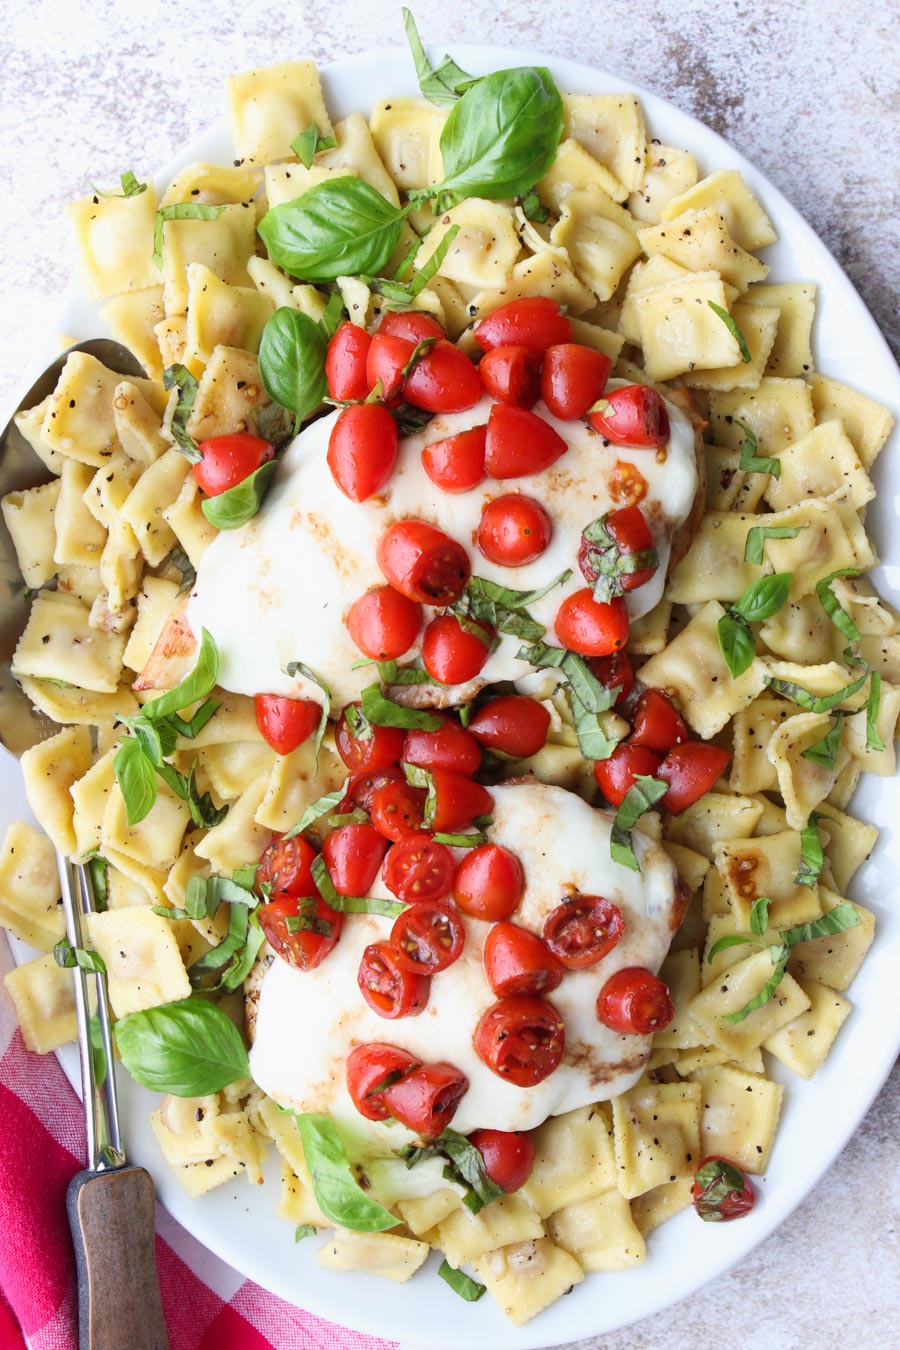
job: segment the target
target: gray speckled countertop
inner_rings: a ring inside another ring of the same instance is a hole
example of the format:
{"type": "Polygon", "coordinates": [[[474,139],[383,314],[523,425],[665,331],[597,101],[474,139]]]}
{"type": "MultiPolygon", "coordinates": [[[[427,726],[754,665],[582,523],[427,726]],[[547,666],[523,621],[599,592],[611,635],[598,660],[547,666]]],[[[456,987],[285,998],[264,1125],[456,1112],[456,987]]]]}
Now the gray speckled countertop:
{"type": "MultiPolygon", "coordinates": [[[[505,42],[578,58],[646,86],[708,123],[744,152],[798,207],[844,265],[895,350],[900,353],[898,212],[900,21],[892,0],[681,0],[677,6],[646,0],[519,0],[469,14],[463,24],[445,0],[416,0],[417,19],[428,40],[505,42]]],[[[0,185],[4,205],[0,281],[0,411],[13,404],[32,353],[46,346],[73,260],[61,204],[84,191],[84,172],[104,182],[128,167],[150,174],[223,113],[222,80],[231,71],[302,55],[319,60],[402,41],[398,4],[377,0],[331,0],[328,5],[251,6],[231,0],[176,5],[155,0],[24,0],[6,8],[0,42],[0,185]]],[[[895,1073],[846,1151],[800,1209],[742,1265],[690,1301],[602,1341],[602,1350],[702,1350],[725,1343],[738,1350],[812,1350],[848,1343],[879,1350],[896,1345],[900,1309],[896,1195],[900,1192],[900,1151],[895,1132],[900,1074],[895,1073]]]]}

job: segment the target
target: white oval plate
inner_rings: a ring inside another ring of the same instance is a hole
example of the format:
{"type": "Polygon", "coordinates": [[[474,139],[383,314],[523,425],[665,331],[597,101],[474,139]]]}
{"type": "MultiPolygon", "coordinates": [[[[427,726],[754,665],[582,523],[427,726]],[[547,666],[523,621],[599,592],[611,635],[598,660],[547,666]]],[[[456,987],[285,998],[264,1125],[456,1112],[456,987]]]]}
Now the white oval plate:
{"type": "MultiPolygon", "coordinates": [[[[582,1285],[523,1328],[514,1328],[488,1296],[473,1306],[462,1301],[435,1275],[437,1260],[404,1287],[365,1275],[328,1272],[315,1264],[315,1239],[295,1247],[291,1225],[274,1217],[279,1191],[277,1163],[270,1162],[265,1187],[251,1187],[242,1179],[197,1201],[189,1200],[162,1159],[146,1119],[157,1099],[120,1072],[119,1084],[129,1156],[152,1171],[161,1200],[176,1219],[209,1249],[272,1293],[333,1321],[388,1338],[461,1350],[488,1343],[495,1350],[528,1350],[609,1332],[674,1304],[733,1265],[770,1234],[804,1198],[848,1141],[885,1079],[900,1048],[900,1006],[895,996],[900,942],[900,915],[885,904],[900,870],[900,843],[885,828],[877,849],[854,880],[851,895],[878,915],[877,939],[850,993],[855,1008],[828,1060],[810,1084],[784,1073],[786,1088],[783,1118],[768,1173],[756,1182],[758,1198],[754,1211],[737,1224],[703,1225],[689,1209],[651,1235],[646,1264],[622,1273],[588,1276],[582,1285]]],[[[778,230],[779,242],[763,252],[773,281],[808,280],[818,285],[815,366],[900,411],[900,375],[887,346],[853,286],[817,236],[779,192],[722,138],[657,96],[581,64],[515,49],[460,45],[453,53],[464,68],[478,74],[516,64],[547,65],[562,90],[585,93],[638,93],[652,136],[695,153],[702,174],[721,168],[739,168],[778,230]]],[[[368,109],[383,97],[418,92],[409,54],[391,50],[360,54],[324,67],[323,82],[330,111],[337,117],[368,109]]],[[[869,508],[867,525],[885,561],[874,576],[881,592],[900,604],[900,539],[889,523],[900,491],[900,473],[888,446],[875,467],[879,495],[869,508]]],[[[900,817],[899,782],[868,777],[854,798],[854,812],[883,827],[900,817]]],[[[166,182],[182,165],[199,158],[229,162],[234,155],[224,122],[193,143],[160,176],[166,182]]],[[[80,339],[107,333],[94,305],[70,291],[59,317],[60,329],[80,339]]],[[[0,758],[0,828],[27,810],[16,763],[0,758]]],[[[79,1086],[77,1056],[72,1046],[59,1055],[72,1084],[79,1086]]],[[[21,944],[14,944],[20,960],[33,954],[21,944]]]]}

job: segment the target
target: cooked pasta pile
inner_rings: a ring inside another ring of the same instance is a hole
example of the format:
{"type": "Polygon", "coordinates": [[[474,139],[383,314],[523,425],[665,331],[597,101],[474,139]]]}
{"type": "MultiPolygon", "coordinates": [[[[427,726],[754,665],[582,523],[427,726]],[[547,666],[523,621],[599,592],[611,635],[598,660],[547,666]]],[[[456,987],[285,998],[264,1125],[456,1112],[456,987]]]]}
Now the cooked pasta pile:
{"type": "MultiPolygon", "coordinates": [[[[855,926],[791,946],[775,993],[741,1021],[724,1021],[765,990],[782,934],[841,906],[877,831],[845,811],[862,771],[891,776],[900,699],[900,623],[864,577],[877,560],[863,521],[875,488],[869,474],[894,422],[889,410],[813,366],[814,284],[769,279],[757,252],[776,239],[770,220],[737,171],[719,168],[702,177],[692,154],[649,137],[636,97],[564,94],[564,131],[555,162],[529,203],[468,198],[440,214],[421,203],[407,215],[388,275],[408,256],[420,271],[454,225],[459,227],[435,274],[414,299],[469,351],[473,322],[515,296],[548,295],[567,307],[577,341],[606,353],[624,379],[689,391],[706,433],[707,506],[691,550],[670,575],[662,602],[632,627],[629,651],[642,683],[668,692],[695,734],[733,752],[729,776],[681,816],[644,815],[638,827],[663,841],[694,899],[662,971],[677,1008],[640,1082],[623,1096],[549,1120],[536,1131],[537,1165],[523,1189],[471,1213],[455,1185],[397,1200],[388,1172],[369,1168],[370,1188],[398,1217],[393,1232],[332,1231],[317,1256],[323,1265],[407,1280],[435,1247],[453,1268],[466,1267],[521,1324],[592,1272],[621,1270],[643,1261],[650,1231],[689,1202],[698,1160],[720,1154],[754,1175],[767,1169],[785,1089],[766,1072],[773,1059],[806,1080],[820,1067],[852,1006],[846,994],[873,938],[873,914],[852,902],[855,926]],[[750,585],[772,573],[791,574],[789,602],[763,622],[742,671],[732,676],[719,635],[750,585]],[[755,934],[762,942],[716,948],[722,937],[755,934]]],[[[442,177],[439,139],[447,113],[424,99],[399,97],[332,123],[314,65],[297,61],[237,76],[228,83],[235,164],[190,163],[157,199],[152,183],[127,195],[91,195],[71,206],[85,284],[111,330],[143,362],[148,379],[122,379],[80,352],[70,355],[53,395],[17,419],[50,480],[2,500],[3,517],[17,549],[31,613],[13,665],[24,694],[61,730],[22,756],[28,799],[42,829],[12,823],[0,849],[0,924],[43,953],[6,977],[29,1048],[46,1054],[76,1037],[72,977],[51,954],[64,935],[53,849],[93,864],[105,909],[90,919],[90,943],[105,962],[116,1019],[191,995],[190,967],[229,937],[232,907],[224,902],[211,918],[185,915],[190,878],[233,875],[345,776],[328,732],[317,767],[312,744],[278,757],[259,735],[250,698],[221,691],[221,707],[193,739],[179,738],[172,763],[228,814],[209,828],[195,825],[187,802],[164,782],[146,819],[130,826],[113,764],[127,718],[155,695],[131,689],[215,533],[179,442],[274,425],[256,358],[263,328],[276,307],[290,306],[319,321],[328,297],[321,285],[297,284],[264,254],[256,228],[266,211],[336,176],[360,177],[393,204],[442,177]],[[188,415],[162,372],[179,363],[200,383],[188,415]],[[319,148],[307,168],[290,147],[312,125],[319,148]]],[[[245,1173],[257,1183],[270,1145],[281,1163],[280,1216],[294,1225],[332,1226],[317,1204],[295,1121],[246,1079],[203,1097],[166,1096],[151,1117],[161,1152],[192,1197],[245,1173]]],[[[551,743],[522,770],[591,796],[596,790],[563,701],[554,699],[551,743]]],[[[371,278],[342,277],[337,288],[350,319],[372,328],[385,302],[371,278]]]]}

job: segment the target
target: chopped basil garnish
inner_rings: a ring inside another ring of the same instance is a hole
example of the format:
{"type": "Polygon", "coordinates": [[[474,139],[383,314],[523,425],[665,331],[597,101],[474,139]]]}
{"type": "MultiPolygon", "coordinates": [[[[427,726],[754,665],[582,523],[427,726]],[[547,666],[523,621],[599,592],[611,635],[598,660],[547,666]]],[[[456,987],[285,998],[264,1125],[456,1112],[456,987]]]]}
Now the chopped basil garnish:
{"type": "Polygon", "coordinates": [[[771,474],[774,478],[780,478],[781,472],[781,463],[777,457],[760,457],[756,455],[757,445],[757,439],[752,429],[737,418],[732,418],[733,422],[744,432],[744,440],[742,445],[739,466],[742,471],[749,472],[763,472],[771,474]]]}
{"type": "MultiPolygon", "coordinates": [[[[414,667],[400,667],[395,660],[379,661],[364,660],[354,663],[354,669],[369,665],[376,665],[381,681],[386,685],[409,686],[427,684],[439,684],[425,670],[414,667]]],[[[350,704],[344,712],[349,719],[350,704]]],[[[359,715],[359,709],[354,709],[355,714],[359,715]]],[[[360,735],[355,732],[353,734],[359,739],[360,735]]]]}
{"type": "Polygon", "coordinates": [[[322,1212],[334,1223],[355,1231],[368,1232],[381,1231],[397,1226],[398,1220],[380,1204],[366,1196],[354,1177],[345,1148],[335,1125],[328,1116],[314,1113],[294,1114],[300,1134],[304,1157],[311,1179],[315,1198],[322,1212]]]}
{"type": "Polygon", "coordinates": [[[840,746],[842,723],[846,714],[838,711],[834,716],[829,731],[818,741],[801,752],[801,756],[832,772],[836,766],[837,757],[840,746]]]}
{"type": "MultiPolygon", "coordinates": [[[[362,278],[374,292],[385,297],[389,302],[386,308],[395,309],[410,306],[430,282],[437,273],[459,231],[459,226],[455,223],[446,232],[431,255],[408,283],[376,277],[366,276],[362,278]]],[[[404,380],[408,376],[414,365],[438,339],[430,338],[418,344],[403,372],[404,380]]],[[[422,241],[417,240],[411,250],[412,258],[417,253],[422,241]]],[[[398,273],[404,268],[402,262],[398,273]]]]}
{"type": "Polygon", "coordinates": [[[312,166],[315,155],[320,151],[337,148],[337,142],[334,137],[323,137],[317,124],[311,123],[306,129],[298,134],[290,144],[291,149],[307,170],[312,166]]]}
{"type": "Polygon", "coordinates": [[[296,1244],[304,1239],[311,1236],[315,1236],[318,1230],[315,1225],[307,1223],[297,1225],[294,1232],[294,1240],[296,1244]]]}
{"type": "Polygon", "coordinates": [[[477,1282],[463,1272],[450,1266],[446,1259],[443,1259],[438,1269],[438,1274],[456,1294],[468,1302],[477,1302],[486,1291],[486,1286],[477,1282]]]}
{"type": "Polygon", "coordinates": [[[86,863],[89,875],[95,908],[97,912],[105,912],[108,902],[108,874],[109,862],[96,851],[86,859],[86,863]]]}
{"type": "Polygon", "coordinates": [[[535,621],[527,611],[527,607],[543,597],[551,590],[567,581],[571,575],[571,569],[567,569],[542,588],[530,591],[517,591],[477,576],[471,576],[462,595],[450,611],[462,622],[465,618],[488,624],[498,631],[532,642],[539,642],[545,632],[544,626],[535,621]]]}
{"type": "Polygon", "coordinates": [[[521,197],[521,205],[523,213],[528,220],[535,223],[543,223],[549,218],[549,210],[543,205],[536,189],[532,189],[521,197]]]}
{"type": "Polygon", "coordinates": [[[449,1179],[462,1186],[467,1192],[464,1202],[473,1213],[477,1213],[487,1204],[503,1195],[504,1191],[488,1175],[481,1152],[463,1135],[448,1128],[437,1137],[418,1146],[410,1145],[400,1153],[409,1169],[427,1157],[442,1156],[448,1160],[449,1179]]]}
{"type": "Polygon", "coordinates": [[[611,599],[626,594],[623,578],[639,571],[657,568],[659,560],[656,548],[630,553],[620,551],[618,544],[606,526],[607,514],[591,522],[582,532],[582,538],[588,545],[586,560],[597,574],[593,587],[593,598],[600,603],[608,603],[611,599]]]}
{"type": "Polygon", "coordinates": [[[196,442],[187,432],[187,422],[193,408],[199,386],[197,379],[183,364],[175,363],[164,371],[163,379],[164,387],[168,390],[178,387],[178,398],[171,422],[171,432],[181,453],[192,463],[198,463],[202,458],[196,442]]]}
{"type": "Polygon", "coordinates": [[[864,673],[855,680],[830,695],[816,695],[795,682],[775,677],[766,677],[765,681],[766,685],[812,712],[819,713],[828,712],[858,691],[869,677],[868,666],[864,673]]]}
{"type": "Polygon", "coordinates": [[[539,668],[557,668],[564,674],[566,690],[572,711],[576,734],[581,752],[586,758],[597,760],[609,758],[620,738],[610,737],[600,723],[599,716],[613,707],[621,687],[606,688],[592,673],[583,658],[565,649],[539,642],[529,647],[520,648],[516,658],[527,661],[539,668]]]}
{"type": "Polygon", "coordinates": [[[129,1014],[117,1021],[113,1029],[118,1051],[127,1070],[138,1083],[151,1090],[181,1097],[205,1096],[219,1091],[226,1086],[249,1075],[249,1063],[246,1048],[237,1028],[225,1012],[205,998],[189,998],[129,1014]]]}
{"type": "Polygon", "coordinates": [[[438,339],[434,337],[427,337],[417,342],[401,372],[402,381],[407,380],[417,364],[434,346],[438,339]]]}
{"type": "Polygon", "coordinates": [[[203,513],[208,521],[222,531],[240,528],[255,516],[277,467],[277,461],[273,459],[262,465],[241,482],[219,494],[204,498],[201,504],[203,513]]]}
{"type": "Polygon", "coordinates": [[[165,221],[178,220],[191,220],[210,221],[218,218],[225,206],[214,206],[198,202],[181,202],[158,208],[155,216],[153,250],[152,259],[157,268],[162,269],[163,261],[163,229],[165,221]]]}
{"type": "Polygon", "coordinates": [[[870,678],[870,688],[866,706],[866,749],[876,751],[881,751],[885,750],[885,744],[877,729],[877,723],[880,711],[881,693],[881,673],[872,670],[870,678]]]}
{"type": "Polygon", "coordinates": [[[54,960],[59,967],[66,968],[72,968],[77,967],[90,973],[106,974],[106,967],[104,961],[95,951],[72,945],[67,938],[62,938],[53,948],[54,960]]]}
{"type": "Polygon", "coordinates": [[[811,887],[816,885],[824,867],[825,859],[817,823],[825,817],[814,811],[810,815],[807,823],[801,832],[801,863],[799,871],[794,878],[795,884],[807,887],[811,887]]]}
{"type": "Polygon", "coordinates": [[[259,223],[258,231],[273,261],[291,276],[310,282],[331,282],[342,276],[375,275],[385,265],[398,243],[404,219],[410,207],[399,210],[364,180],[348,175],[341,175],[315,185],[297,198],[270,209],[259,223]]]}
{"type": "Polygon", "coordinates": [[[120,177],[121,191],[105,191],[98,188],[88,179],[86,180],[92,192],[96,197],[109,199],[113,198],[126,199],[142,194],[147,188],[147,183],[138,181],[133,171],[127,169],[120,177]]]}
{"type": "MultiPolygon", "coordinates": [[[[699,1192],[695,1193],[694,1207],[700,1218],[707,1222],[718,1222],[734,1216],[725,1212],[730,1199],[735,1200],[746,1195],[747,1183],[743,1173],[724,1159],[716,1158],[706,1162],[695,1174],[695,1187],[699,1187],[699,1192]]],[[[741,1207],[744,1212],[748,1205],[741,1207]]]]}
{"type": "Polygon", "coordinates": [[[749,625],[770,617],[779,611],[787,601],[792,578],[788,572],[759,578],[749,586],[742,596],[732,605],[728,606],[725,613],[718,621],[717,634],[720,650],[732,677],[737,678],[751,666],[756,654],[755,643],[749,625]]]}
{"type": "Polygon", "coordinates": [[[426,797],[423,809],[423,823],[428,829],[433,824],[437,802],[437,796],[433,776],[430,771],[423,767],[403,762],[402,767],[406,781],[410,786],[426,789],[426,797]]]}
{"type": "Polygon", "coordinates": [[[299,431],[301,423],[315,411],[328,392],[325,370],[325,359],[328,339],[322,326],[305,313],[286,305],[275,310],[264,326],[259,351],[259,368],[263,387],[271,400],[294,413],[295,431],[299,431]]]}
{"type": "Polygon", "coordinates": [[[833,936],[859,925],[861,921],[851,901],[844,901],[818,919],[781,931],[780,935],[785,944],[791,948],[797,944],[827,936],[833,936]]]}
{"type": "Polygon", "coordinates": [[[828,617],[835,626],[850,643],[859,641],[861,634],[850,616],[833,594],[831,586],[834,580],[840,577],[855,577],[859,575],[857,569],[839,569],[816,582],[816,593],[828,617]]]}
{"type": "Polygon", "coordinates": [[[186,552],[180,547],[175,547],[169,557],[171,563],[182,575],[182,580],[177,595],[182,596],[191,590],[196,580],[196,570],[186,552]]]}
{"type": "Polygon", "coordinates": [[[476,847],[487,843],[487,834],[480,830],[473,833],[456,833],[436,832],[433,837],[435,842],[444,844],[449,847],[476,847]]]}
{"type": "Polygon", "coordinates": [[[257,904],[256,897],[245,896],[245,903],[232,903],[229,912],[229,927],[225,938],[191,965],[188,970],[189,979],[194,990],[200,988],[205,977],[216,972],[221,972],[212,989],[229,992],[239,987],[250,970],[264,940],[264,934],[258,924],[251,924],[250,904],[257,904]]]}
{"type": "Polygon", "coordinates": [[[451,108],[460,96],[463,89],[473,78],[460,68],[447,54],[437,68],[430,65],[419,36],[412,13],[406,7],[402,11],[406,33],[415,67],[421,93],[434,104],[445,109],[451,108]]]}
{"type": "Polygon", "coordinates": [[[319,854],[313,861],[311,868],[312,875],[321,897],[330,908],[343,913],[363,913],[379,915],[384,917],[395,918],[407,908],[404,903],[376,897],[361,897],[347,896],[337,893],[323,857],[319,854]]]}
{"type": "Polygon", "coordinates": [[[327,725],[328,718],[331,708],[331,692],[328,685],[309,667],[300,661],[293,661],[288,663],[285,672],[289,678],[295,678],[298,674],[317,685],[324,695],[319,722],[316,732],[314,744],[317,765],[318,758],[327,725]]]}
{"type": "Polygon", "coordinates": [[[769,538],[780,539],[793,538],[799,535],[807,526],[803,525],[798,527],[754,526],[749,530],[746,538],[744,554],[744,561],[754,565],[761,565],[764,557],[764,541],[769,538]]]}
{"type": "Polygon", "coordinates": [[[345,790],[343,786],[330,793],[324,795],[315,802],[306,807],[299,821],[284,834],[283,839],[288,840],[306,831],[319,819],[341,803],[345,794],[345,790]]]}
{"type": "Polygon", "coordinates": [[[438,730],[442,724],[442,719],[439,715],[423,710],[406,707],[395,703],[384,695],[379,684],[373,684],[363,689],[361,696],[362,711],[368,721],[376,725],[402,728],[407,729],[438,730]]]}
{"type": "Polygon", "coordinates": [[[668,784],[648,775],[636,775],[635,780],[618,808],[612,828],[610,843],[610,855],[613,861],[634,871],[641,870],[634,850],[631,832],[640,817],[665,795],[669,788],[668,784]]]}
{"type": "Polygon", "coordinates": [[[711,300],[706,301],[710,308],[723,323],[737,343],[740,350],[742,361],[746,364],[751,363],[752,357],[745,337],[734,319],[727,311],[711,300]]]}

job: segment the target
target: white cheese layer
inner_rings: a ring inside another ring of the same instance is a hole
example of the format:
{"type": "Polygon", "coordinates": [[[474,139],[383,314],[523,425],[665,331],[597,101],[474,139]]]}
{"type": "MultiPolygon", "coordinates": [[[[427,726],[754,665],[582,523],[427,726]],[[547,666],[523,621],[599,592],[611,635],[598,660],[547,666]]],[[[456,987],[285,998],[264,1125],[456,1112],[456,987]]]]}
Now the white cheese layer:
{"type": "MultiPolygon", "coordinates": [[[[338,946],[314,972],[300,972],[277,957],[262,977],[250,1061],[252,1077],[276,1101],[298,1111],[327,1112],[355,1134],[396,1147],[404,1138],[399,1126],[370,1125],[356,1112],[345,1086],[345,1061],[356,1044],[380,1041],[403,1047],[425,1062],[448,1061],[468,1076],[470,1086],[457,1111],[452,1126],[465,1134],[481,1126],[507,1130],[534,1128],[549,1116],[621,1094],[637,1081],[650,1050],[650,1037],[617,1034],[598,1022],[595,1010],[597,996],[606,980],[618,969],[638,965],[657,972],[671,941],[675,891],[675,868],[661,846],[636,831],[633,840],[642,871],[632,872],[610,859],[611,817],[562,789],[537,783],[492,788],[495,804],[491,840],[516,851],[525,869],[526,891],[512,921],[535,932],[572,887],[583,893],[603,895],[621,907],[626,929],[618,945],[595,967],[567,973],[550,998],[566,1023],[566,1052],[561,1066],[535,1088],[519,1088],[498,1078],[476,1055],[471,1038],[481,1014],[496,1000],[483,972],[482,949],[490,924],[466,918],[467,944],[458,962],[432,979],[430,1001],[421,1015],[389,1021],[370,1011],[357,988],[356,976],[364,946],[388,936],[391,920],[367,915],[347,915],[338,946]]],[[[370,893],[389,896],[380,879],[370,893]]]]}
{"type": "MultiPolygon", "coordinates": [[[[311,680],[284,674],[288,663],[301,661],[328,684],[336,706],[352,701],[373,678],[372,668],[351,669],[360,658],[344,623],[351,604],[369,588],[384,581],[375,561],[375,545],[386,528],[401,518],[419,518],[437,525],[468,548],[473,573],[517,590],[537,590],[571,567],[572,577],[529,608],[554,643],[553,620],[563,598],[586,584],[576,564],[581,532],[592,520],[624,503],[614,494],[617,464],[633,465],[647,481],[647,492],[640,504],[650,524],[661,562],[654,579],[627,597],[632,618],[650,611],[662,594],[672,536],[689,514],[698,487],[693,430],[683,414],[669,403],[671,438],[665,452],[608,445],[583,422],[561,422],[540,403],[536,409],[568,443],[569,449],[554,465],[539,474],[504,482],[488,480],[466,493],[448,494],[431,483],[421,466],[421,450],[428,444],[487,421],[492,403],[487,397],[468,412],[436,416],[421,433],[401,440],[397,466],[382,494],[361,504],[349,501],[336,487],[326,462],[328,441],[337,413],[321,418],[303,431],[286,451],[261,511],[242,529],[220,533],[203,556],[186,616],[196,637],[206,627],[217,643],[220,659],[219,684],[243,695],[267,692],[322,701],[322,692],[311,680]],[[473,541],[484,504],[494,497],[516,492],[538,498],[551,517],[554,532],[548,549],[535,561],[522,567],[500,567],[484,558],[473,541]]],[[[486,683],[520,679],[531,667],[516,658],[521,639],[504,635],[479,677],[486,683]]],[[[415,646],[404,660],[418,655],[415,646]]]]}

